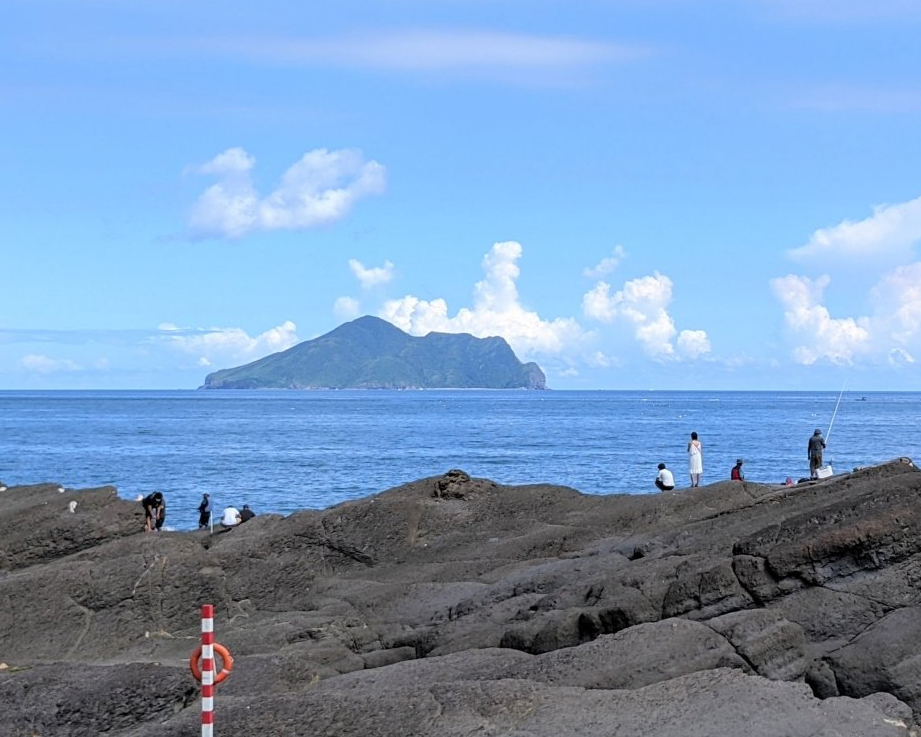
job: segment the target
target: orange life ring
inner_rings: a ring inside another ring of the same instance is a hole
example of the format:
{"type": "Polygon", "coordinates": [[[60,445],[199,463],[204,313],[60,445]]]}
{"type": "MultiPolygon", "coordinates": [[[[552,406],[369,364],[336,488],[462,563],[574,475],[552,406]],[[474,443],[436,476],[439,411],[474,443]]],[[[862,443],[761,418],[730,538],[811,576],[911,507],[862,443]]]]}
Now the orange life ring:
{"type": "MultiPolygon", "coordinates": [[[[217,642],[212,645],[215,656],[220,656],[222,661],[222,667],[220,671],[215,674],[214,684],[218,684],[225,680],[232,670],[233,666],[233,659],[227,648],[217,642]]],[[[190,658],[189,663],[190,669],[193,676],[199,683],[202,679],[202,671],[199,663],[202,653],[202,646],[199,646],[190,658]]]]}

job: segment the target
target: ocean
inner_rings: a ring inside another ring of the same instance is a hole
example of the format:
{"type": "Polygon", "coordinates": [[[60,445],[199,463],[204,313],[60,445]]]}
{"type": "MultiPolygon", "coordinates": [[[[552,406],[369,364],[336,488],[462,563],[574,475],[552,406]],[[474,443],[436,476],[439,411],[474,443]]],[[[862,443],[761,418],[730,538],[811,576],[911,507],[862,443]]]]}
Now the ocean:
{"type": "Polygon", "coordinates": [[[664,461],[674,473],[679,489],[688,486],[686,445],[693,430],[703,443],[704,484],[727,478],[737,457],[743,458],[746,478],[772,484],[808,476],[807,442],[816,427],[829,435],[826,459],[838,473],[900,457],[921,459],[921,393],[794,392],[433,390],[411,391],[110,391],[0,392],[0,480],[8,486],[50,482],[76,489],[112,484],[126,500],[160,489],[167,498],[168,528],[194,529],[202,491],[212,493],[215,509],[247,503],[258,513],[289,513],[304,508],[318,509],[373,494],[409,481],[457,469],[504,484],[550,483],[572,487],[586,494],[653,493],[657,464],[664,461]]]}

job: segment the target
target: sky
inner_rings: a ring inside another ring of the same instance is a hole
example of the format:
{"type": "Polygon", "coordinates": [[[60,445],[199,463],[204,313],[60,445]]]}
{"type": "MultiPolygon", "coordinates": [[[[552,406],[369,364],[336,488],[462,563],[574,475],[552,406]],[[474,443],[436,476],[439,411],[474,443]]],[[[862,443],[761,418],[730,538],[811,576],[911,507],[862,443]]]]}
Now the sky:
{"type": "Polygon", "coordinates": [[[195,389],[211,371],[247,363],[319,336],[360,315],[378,315],[415,336],[433,331],[504,337],[522,361],[537,361],[551,389],[917,390],[921,383],[921,4],[915,0],[339,0],[335,3],[156,0],[1,0],[0,25],[0,389],[195,389]]]}

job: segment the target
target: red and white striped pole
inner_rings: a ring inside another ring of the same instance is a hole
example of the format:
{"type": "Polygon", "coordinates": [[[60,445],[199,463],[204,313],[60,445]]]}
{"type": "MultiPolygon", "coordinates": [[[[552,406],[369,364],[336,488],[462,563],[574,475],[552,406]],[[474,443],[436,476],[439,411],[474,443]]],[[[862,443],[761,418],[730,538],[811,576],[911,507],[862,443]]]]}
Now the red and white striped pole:
{"type": "Polygon", "coordinates": [[[214,705],[213,701],[215,672],[214,653],[213,604],[203,604],[202,612],[201,648],[202,652],[201,699],[201,737],[213,737],[213,727],[214,705]]]}

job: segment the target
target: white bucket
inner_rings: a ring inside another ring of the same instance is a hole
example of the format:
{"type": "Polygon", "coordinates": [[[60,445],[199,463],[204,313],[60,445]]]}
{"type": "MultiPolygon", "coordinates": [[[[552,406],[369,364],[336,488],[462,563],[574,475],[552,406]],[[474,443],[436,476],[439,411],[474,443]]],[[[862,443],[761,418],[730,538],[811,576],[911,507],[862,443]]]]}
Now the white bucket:
{"type": "Polygon", "coordinates": [[[817,478],[822,479],[831,477],[833,474],[833,470],[831,464],[823,466],[816,469],[816,474],[817,478]]]}

